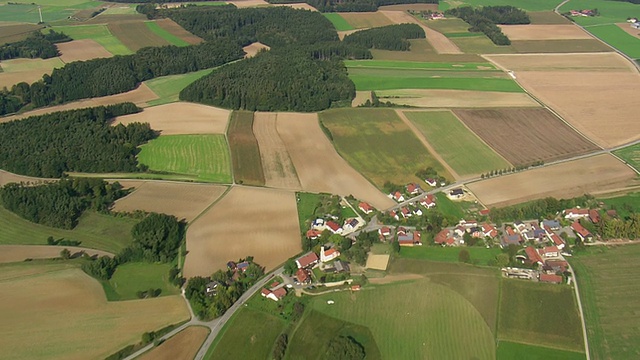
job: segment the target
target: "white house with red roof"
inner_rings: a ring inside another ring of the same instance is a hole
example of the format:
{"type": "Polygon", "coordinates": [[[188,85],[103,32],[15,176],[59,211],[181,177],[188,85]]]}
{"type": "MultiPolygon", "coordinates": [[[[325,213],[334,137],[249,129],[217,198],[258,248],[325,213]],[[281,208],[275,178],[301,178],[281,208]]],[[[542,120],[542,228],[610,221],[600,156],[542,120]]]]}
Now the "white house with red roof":
{"type": "Polygon", "coordinates": [[[338,224],[333,221],[327,221],[326,224],[326,228],[331,232],[334,234],[341,234],[343,231],[342,227],[338,224]]]}
{"type": "Polygon", "coordinates": [[[591,239],[592,238],[592,234],[578,222],[577,221],[571,224],[571,228],[575,231],[578,236],[583,241],[587,241],[591,239]]]}
{"type": "Polygon", "coordinates": [[[563,214],[565,219],[576,220],[589,217],[589,209],[571,208],[573,209],[567,209],[563,211],[563,214]]]}
{"type": "Polygon", "coordinates": [[[311,278],[308,272],[309,271],[302,268],[299,268],[296,273],[295,276],[296,279],[298,284],[307,284],[311,282],[311,278]]]}
{"type": "Polygon", "coordinates": [[[403,218],[407,218],[412,217],[412,213],[411,212],[408,208],[404,207],[400,209],[401,213],[403,217],[403,218]]]}
{"type": "Polygon", "coordinates": [[[414,183],[411,183],[406,186],[406,188],[407,192],[411,195],[416,195],[423,191],[419,185],[414,183]]]}
{"type": "Polygon", "coordinates": [[[421,233],[418,231],[412,231],[414,232],[409,232],[401,234],[398,235],[398,242],[400,246],[407,246],[411,247],[416,246],[420,246],[422,245],[421,238],[421,233]]]}
{"type": "Polygon", "coordinates": [[[494,238],[498,236],[498,232],[496,228],[492,225],[488,223],[484,223],[482,226],[483,235],[486,237],[494,238]]]}
{"type": "Polygon", "coordinates": [[[437,181],[435,179],[431,178],[428,178],[424,180],[428,185],[432,187],[436,187],[437,185],[437,181]]]}
{"type": "Polygon", "coordinates": [[[542,258],[536,249],[531,246],[529,246],[525,248],[525,252],[527,256],[527,257],[532,264],[537,264],[541,265],[543,264],[543,260],[542,258]]]}
{"type": "Polygon", "coordinates": [[[378,232],[380,236],[386,237],[390,236],[391,232],[391,229],[389,227],[383,226],[382,228],[378,229],[378,232]]]}
{"type": "Polygon", "coordinates": [[[396,211],[394,210],[392,210],[389,214],[391,217],[398,221],[399,221],[399,217],[396,211]]]}
{"type": "Polygon", "coordinates": [[[391,198],[398,202],[402,202],[405,201],[403,194],[398,191],[394,192],[396,193],[390,194],[390,196],[391,198]]]}
{"type": "Polygon", "coordinates": [[[310,253],[304,255],[296,260],[296,265],[300,268],[306,268],[311,267],[318,263],[318,257],[314,252],[310,252],[310,253]]]}
{"type": "Polygon", "coordinates": [[[375,209],[369,204],[365,202],[360,202],[358,207],[363,213],[368,214],[372,213],[375,209]]]}
{"type": "Polygon", "coordinates": [[[436,206],[435,198],[433,194],[428,194],[425,198],[420,201],[420,204],[428,209],[436,206]]]}
{"type": "Polygon", "coordinates": [[[262,289],[261,294],[264,297],[268,298],[277,302],[286,296],[287,292],[285,288],[283,287],[282,287],[272,291],[267,289],[262,289]]]}
{"type": "Polygon", "coordinates": [[[541,282],[548,283],[561,284],[563,281],[563,277],[555,274],[546,274],[542,273],[539,277],[539,281],[541,282]]]}
{"type": "Polygon", "coordinates": [[[538,251],[542,257],[558,257],[559,255],[559,249],[555,246],[548,246],[543,248],[538,250],[538,251]]]}
{"type": "Polygon", "coordinates": [[[321,236],[322,232],[318,230],[314,229],[311,229],[306,232],[306,237],[312,240],[316,240],[317,239],[321,236]]]}
{"type": "Polygon", "coordinates": [[[324,247],[325,246],[321,247],[320,257],[320,261],[323,263],[331,261],[340,256],[340,252],[337,249],[333,248],[327,250],[326,251],[324,247]]]}

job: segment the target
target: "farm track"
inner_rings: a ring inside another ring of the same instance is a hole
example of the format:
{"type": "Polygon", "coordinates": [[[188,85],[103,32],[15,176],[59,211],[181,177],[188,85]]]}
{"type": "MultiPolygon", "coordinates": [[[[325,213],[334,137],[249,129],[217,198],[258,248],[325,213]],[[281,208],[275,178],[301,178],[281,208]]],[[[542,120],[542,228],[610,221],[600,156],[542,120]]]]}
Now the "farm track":
{"type": "Polygon", "coordinates": [[[425,32],[427,40],[433,47],[438,54],[464,54],[458,47],[458,46],[441,33],[434,30],[426,26],[416,18],[403,11],[380,11],[395,23],[397,24],[406,23],[413,23],[419,25],[425,32]]]}
{"type": "Polygon", "coordinates": [[[265,180],[265,185],[269,187],[296,190],[301,190],[301,185],[290,157],[285,144],[278,133],[277,129],[278,113],[272,113],[256,112],[254,116],[253,131],[258,143],[265,180]]]}

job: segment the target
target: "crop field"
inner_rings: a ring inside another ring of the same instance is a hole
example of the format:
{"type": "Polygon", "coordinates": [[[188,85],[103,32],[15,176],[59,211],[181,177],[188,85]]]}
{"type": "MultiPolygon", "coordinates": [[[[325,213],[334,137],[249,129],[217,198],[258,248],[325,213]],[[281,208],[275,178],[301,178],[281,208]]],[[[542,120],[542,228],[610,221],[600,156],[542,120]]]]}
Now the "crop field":
{"type": "Polygon", "coordinates": [[[352,28],[356,29],[360,29],[378,27],[394,24],[391,20],[381,12],[374,12],[356,13],[352,12],[340,13],[334,13],[344,19],[352,28]]]}
{"type": "Polygon", "coordinates": [[[200,44],[203,40],[197,36],[187,31],[179,25],[172,20],[167,18],[168,19],[159,19],[154,21],[159,27],[189,44],[200,44]]]}
{"type": "Polygon", "coordinates": [[[378,98],[384,102],[389,101],[395,104],[427,108],[484,108],[507,107],[540,107],[538,103],[525,93],[482,91],[451,90],[416,89],[399,89],[395,90],[389,90],[375,91],[378,98]]]}
{"type": "Polygon", "coordinates": [[[608,24],[612,23],[625,22],[628,17],[632,16],[636,16],[638,9],[637,5],[627,2],[622,2],[602,0],[572,0],[564,5],[558,10],[561,12],[567,12],[573,9],[575,10],[584,9],[598,9],[599,16],[591,17],[573,17],[572,19],[577,23],[583,26],[602,24],[608,24]]]}
{"type": "Polygon", "coordinates": [[[570,286],[540,283],[519,280],[503,279],[500,300],[500,312],[498,330],[498,338],[510,341],[521,341],[525,338],[528,343],[574,351],[582,351],[584,347],[580,316],[574,296],[573,290],[570,286]]]}
{"type": "Polygon", "coordinates": [[[386,181],[397,184],[422,181],[414,175],[417,171],[431,167],[446,177],[451,177],[442,166],[428,151],[409,128],[392,109],[341,109],[326,111],[320,114],[320,119],[323,125],[329,129],[335,146],[339,153],[356,169],[381,189],[386,181]]]}
{"type": "Polygon", "coordinates": [[[265,267],[269,271],[300,251],[301,247],[295,193],[287,191],[247,187],[234,187],[223,198],[191,224],[187,232],[187,254],[184,272],[186,277],[198,276],[207,276],[219,269],[226,269],[226,262],[253,255],[256,262],[265,267]]]}
{"type": "Polygon", "coordinates": [[[259,42],[255,42],[243,47],[243,51],[245,52],[245,58],[248,58],[256,56],[260,51],[265,50],[270,50],[270,47],[259,42]]]}
{"type": "Polygon", "coordinates": [[[136,210],[140,210],[174,215],[179,219],[184,219],[189,222],[193,220],[224,193],[227,188],[219,185],[205,184],[174,183],[168,182],[144,181],[120,181],[121,184],[126,187],[135,187],[135,190],[127,196],[116,201],[113,210],[120,212],[132,212],[136,210]]]}
{"type": "Polygon", "coordinates": [[[44,74],[50,74],[54,68],[60,68],[64,66],[61,60],[57,57],[44,60],[42,59],[29,59],[23,58],[7,60],[2,60],[2,72],[0,72],[0,88],[6,87],[9,89],[14,85],[21,82],[26,82],[30,84],[39,80],[43,77],[44,74]]]}
{"type": "Polygon", "coordinates": [[[586,359],[585,353],[557,349],[513,342],[505,341],[499,341],[497,349],[496,360],[509,360],[513,359],[526,360],[537,360],[541,359],[550,360],[582,360],[586,359]]]}
{"type": "Polygon", "coordinates": [[[452,42],[456,44],[465,54],[507,54],[516,52],[511,46],[500,46],[493,43],[489,38],[482,34],[483,35],[468,37],[454,37],[450,38],[452,42]]]}
{"type": "Polygon", "coordinates": [[[513,165],[525,165],[541,160],[546,162],[564,158],[568,158],[598,150],[596,146],[581,136],[546,109],[516,109],[492,109],[454,110],[455,114],[474,132],[498,153],[513,165]]]}
{"type": "Polygon", "coordinates": [[[430,43],[424,39],[410,39],[411,46],[410,51],[396,51],[373,49],[371,51],[374,59],[379,60],[406,61],[411,61],[420,62],[424,61],[433,62],[480,62],[485,61],[480,56],[473,54],[438,54],[430,43]]]}
{"type": "Polygon", "coordinates": [[[3,353],[13,359],[73,359],[104,358],[127,345],[139,342],[142,333],[155,330],[188,319],[189,315],[185,302],[180,296],[169,296],[139,301],[107,302],[102,288],[98,282],[70,263],[17,263],[2,265],[0,287],[0,314],[3,320],[0,326],[0,333],[4,334],[0,342],[3,353]]]}
{"type": "Polygon", "coordinates": [[[153,100],[149,101],[149,105],[154,106],[179,101],[179,94],[182,90],[195,81],[211,73],[214,69],[206,69],[198,71],[184,74],[163,76],[143,82],[157,95],[158,98],[153,100]]]}
{"type": "Polygon", "coordinates": [[[301,189],[300,181],[298,179],[295,168],[290,157],[285,144],[280,137],[277,131],[277,113],[256,112],[254,115],[253,132],[257,140],[265,179],[265,186],[270,187],[297,190],[301,189]]]}
{"type": "Polygon", "coordinates": [[[434,11],[438,10],[438,4],[416,3],[411,4],[403,4],[387,5],[379,6],[379,10],[384,11],[405,11],[409,10],[420,11],[425,11],[429,10],[434,11]]]}
{"type": "Polygon", "coordinates": [[[225,134],[231,111],[210,106],[192,103],[180,102],[145,108],[142,112],[134,114],[122,116],[115,119],[114,124],[120,124],[127,125],[136,122],[149,123],[152,129],[156,131],[160,131],[162,135],[214,134],[225,134]]]}
{"type": "Polygon", "coordinates": [[[580,28],[572,24],[566,25],[499,25],[503,32],[511,41],[524,40],[556,40],[579,39],[591,39],[591,36],[580,28]]]}
{"type": "Polygon", "coordinates": [[[461,19],[457,18],[449,18],[445,19],[440,19],[436,21],[424,21],[425,26],[433,29],[445,35],[453,34],[458,33],[468,33],[470,25],[461,19]]]}
{"type": "Polygon", "coordinates": [[[514,0],[446,0],[441,3],[439,8],[444,11],[443,6],[446,8],[462,6],[467,5],[475,7],[482,6],[492,6],[507,5],[516,6],[524,10],[531,11],[538,11],[553,10],[558,3],[556,0],[547,0],[533,1],[519,2],[515,3],[514,0]]]}
{"type": "Polygon", "coordinates": [[[557,40],[544,40],[540,41],[536,40],[526,40],[512,41],[511,46],[518,53],[526,54],[527,53],[577,53],[584,52],[588,53],[597,52],[611,52],[611,48],[605,44],[595,39],[589,38],[591,39],[557,40]]]}
{"type": "Polygon", "coordinates": [[[55,26],[51,28],[58,32],[63,32],[74,40],[92,39],[102,46],[108,51],[114,55],[126,55],[134,53],[115,36],[110,31],[106,25],[74,25],[72,26],[55,26]]]}
{"type": "Polygon", "coordinates": [[[153,349],[139,357],[140,360],[190,360],[194,359],[200,347],[208,335],[210,331],[208,328],[201,326],[190,326],[180,332],[153,349]]]}
{"type": "Polygon", "coordinates": [[[580,286],[580,293],[589,339],[591,359],[612,359],[635,358],[640,350],[640,329],[636,326],[640,320],[637,310],[638,304],[638,290],[637,283],[640,278],[640,272],[637,266],[637,260],[640,253],[640,247],[636,245],[627,245],[623,246],[607,248],[601,247],[595,248],[572,258],[570,262],[573,267],[580,286]]]}
{"type": "Polygon", "coordinates": [[[191,176],[195,179],[213,182],[232,183],[229,149],[224,135],[210,135],[171,135],[161,136],[142,146],[140,152],[137,157],[139,162],[148,166],[150,170],[191,176]]]}
{"type": "Polygon", "coordinates": [[[571,24],[571,22],[563,16],[556,13],[552,11],[533,11],[527,13],[531,21],[531,25],[554,25],[571,24]]]}
{"type": "Polygon", "coordinates": [[[628,185],[633,183],[636,173],[624,164],[613,157],[605,154],[560,164],[553,165],[524,172],[502,176],[466,185],[484,205],[500,207],[549,196],[561,198],[568,198],[592,192],[596,190],[601,191],[623,188],[628,185]]]}
{"type": "Polygon", "coordinates": [[[407,111],[403,112],[416,126],[434,148],[453,169],[460,175],[467,175],[484,173],[496,169],[503,169],[512,166],[498,155],[473,133],[450,111],[431,111],[423,112],[407,111]]]}
{"type": "Polygon", "coordinates": [[[480,62],[476,63],[470,62],[462,62],[458,63],[452,62],[424,62],[402,61],[376,60],[344,60],[345,66],[355,69],[367,69],[371,68],[376,69],[397,69],[410,70],[459,71],[463,72],[468,71],[480,71],[487,72],[498,71],[498,69],[492,64],[488,62],[480,62]]]}
{"type": "Polygon", "coordinates": [[[56,239],[65,238],[63,239],[81,241],[80,247],[94,248],[114,253],[118,252],[131,243],[131,230],[138,220],[126,218],[120,218],[88,211],[80,217],[79,223],[74,229],[70,230],[48,227],[30,222],[16,215],[0,206],[0,226],[2,230],[0,234],[0,244],[7,245],[46,245],[48,236],[52,236],[56,239]]]}
{"type": "Polygon", "coordinates": [[[26,24],[2,23],[0,26],[0,44],[4,44],[23,40],[27,37],[33,32],[43,28],[43,25],[26,24]]]}
{"type": "Polygon", "coordinates": [[[184,46],[188,46],[191,44],[180,37],[173,34],[169,31],[164,28],[154,21],[145,22],[145,23],[149,30],[163,39],[171,45],[179,46],[183,47],[184,46]]]}
{"type": "MultiPolygon", "coordinates": [[[[464,248],[433,246],[420,246],[418,247],[402,247],[400,253],[400,257],[404,258],[446,262],[457,263],[458,261],[459,252],[464,248]]],[[[494,260],[496,256],[502,252],[500,248],[496,247],[487,249],[483,247],[465,247],[465,249],[469,251],[472,262],[482,266],[487,266],[489,261],[494,260]]]]}
{"type": "Polygon", "coordinates": [[[37,24],[40,20],[38,9],[38,5],[41,5],[42,17],[44,22],[49,23],[65,19],[71,15],[82,10],[101,7],[102,3],[96,1],[78,0],[65,0],[61,1],[49,0],[40,0],[36,3],[13,3],[10,1],[4,1],[0,2],[2,9],[0,12],[0,21],[17,22],[32,23],[37,24]]]}
{"type": "Polygon", "coordinates": [[[611,24],[607,25],[589,26],[587,30],[605,42],[633,59],[640,59],[640,38],[634,36],[625,31],[615,24],[611,24]]]}
{"type": "Polygon", "coordinates": [[[637,170],[640,171],[640,144],[636,144],[616,151],[613,153],[617,156],[623,159],[627,163],[629,164],[637,170]]]}
{"type": "Polygon", "coordinates": [[[227,133],[232,158],[233,172],[235,183],[260,186],[265,184],[265,177],[262,164],[260,150],[258,146],[258,142],[253,131],[254,113],[246,111],[233,111],[227,133]]]}
{"type": "Polygon", "coordinates": [[[633,88],[627,85],[640,82],[640,74],[622,56],[612,53],[600,53],[598,54],[568,54],[501,56],[489,56],[490,59],[507,69],[514,70],[520,84],[539,99],[557,112],[579,131],[602,147],[611,147],[624,144],[638,139],[640,132],[640,122],[635,121],[635,110],[628,106],[637,96],[633,88]],[[606,122],[601,120],[606,118],[611,120],[606,122]]]}
{"type": "Polygon", "coordinates": [[[304,191],[331,193],[346,196],[351,194],[358,199],[368,202],[378,209],[384,209],[393,206],[394,202],[381,192],[351,166],[338,153],[319,125],[317,114],[288,113],[278,113],[277,131],[284,142],[294,165],[301,184],[304,191]]]}
{"type": "Polygon", "coordinates": [[[172,264],[137,262],[133,263],[128,263],[118,266],[112,277],[104,286],[109,288],[108,292],[105,288],[108,301],[116,301],[133,300],[138,299],[136,292],[140,291],[146,291],[150,289],[161,289],[160,296],[176,295],[180,293],[180,289],[172,284],[169,279],[169,272],[172,267],[172,264]]]}
{"type": "Polygon", "coordinates": [[[346,21],[340,14],[334,13],[324,13],[323,16],[325,16],[334,26],[337,31],[343,31],[354,30],[355,28],[346,21]]]}
{"type": "Polygon", "coordinates": [[[424,280],[409,283],[379,285],[371,291],[362,291],[351,294],[343,292],[314,297],[309,306],[323,314],[368,327],[372,334],[383,358],[388,359],[432,358],[445,359],[464,358],[495,359],[495,345],[491,330],[473,304],[448,287],[424,280]],[[326,305],[328,299],[334,300],[334,305],[326,305]]]}
{"type": "Polygon", "coordinates": [[[59,57],[64,63],[68,63],[76,61],[84,61],[99,58],[107,58],[113,56],[110,52],[105,49],[102,45],[91,39],[85,39],[81,40],[75,40],[65,43],[61,43],[56,45],[61,55],[59,57]]]}
{"type": "Polygon", "coordinates": [[[72,255],[83,252],[87,253],[90,256],[112,256],[113,254],[103,251],[79,247],[67,246],[33,245],[0,245],[0,263],[5,263],[20,262],[29,259],[46,259],[59,258],[62,250],[65,249],[69,250],[72,255]]]}
{"type": "Polygon", "coordinates": [[[151,46],[157,47],[158,46],[170,45],[171,43],[149,28],[146,22],[115,22],[109,24],[108,27],[109,31],[123,43],[128,48],[133,52],[135,52],[141,48],[151,46]]]}

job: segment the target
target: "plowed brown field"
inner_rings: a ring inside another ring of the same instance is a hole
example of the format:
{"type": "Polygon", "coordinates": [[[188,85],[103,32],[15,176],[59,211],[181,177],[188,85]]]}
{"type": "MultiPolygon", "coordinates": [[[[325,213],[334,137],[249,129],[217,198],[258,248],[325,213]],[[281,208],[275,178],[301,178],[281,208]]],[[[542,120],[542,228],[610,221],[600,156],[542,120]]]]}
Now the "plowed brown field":
{"type": "Polygon", "coordinates": [[[250,256],[254,256],[256,262],[270,270],[274,268],[301,250],[300,232],[295,195],[292,191],[236,186],[213,207],[196,220],[187,230],[187,255],[184,270],[185,277],[208,276],[219,269],[225,269],[228,261],[250,256]]]}
{"type": "Polygon", "coordinates": [[[0,245],[0,263],[20,262],[29,259],[48,259],[60,257],[60,252],[64,249],[68,249],[71,253],[73,255],[80,252],[85,252],[91,256],[95,255],[102,256],[113,256],[113,254],[103,251],[92,249],[69,246],[28,245],[0,245]]]}
{"type": "Polygon", "coordinates": [[[46,181],[55,181],[52,179],[47,179],[31,177],[16,174],[12,173],[2,170],[0,170],[0,186],[3,186],[9,183],[15,183],[26,182],[30,183],[46,181]]]}
{"type": "Polygon", "coordinates": [[[155,20],[158,25],[172,34],[191,44],[200,44],[203,40],[197,36],[189,32],[176,23],[170,19],[159,19],[155,20]]]}
{"type": "Polygon", "coordinates": [[[493,206],[500,207],[545,197],[570,198],[597,190],[601,192],[608,189],[618,189],[633,183],[636,173],[624,164],[612,156],[605,154],[518,173],[469,184],[467,186],[485,206],[493,206]]]}
{"type": "Polygon", "coordinates": [[[114,211],[132,212],[136,210],[163,213],[173,215],[180,219],[184,219],[191,222],[194,219],[225,192],[227,188],[223,186],[207,184],[197,184],[173,182],[127,180],[119,182],[126,188],[136,188],[133,192],[127,196],[116,201],[114,207],[114,211]]]}
{"type": "Polygon", "coordinates": [[[597,150],[596,146],[581,136],[546,109],[540,108],[538,109],[500,109],[454,110],[455,114],[473,131],[489,145],[509,162],[515,165],[525,165],[541,160],[546,162],[583,154],[597,150]]]}
{"type": "Polygon", "coordinates": [[[91,39],[84,39],[82,40],[78,40],[62,43],[56,45],[60,53],[61,53],[60,58],[63,62],[68,63],[75,61],[84,61],[99,58],[106,58],[114,56],[97,42],[91,39]]]}
{"type": "Polygon", "coordinates": [[[301,188],[295,169],[285,145],[277,131],[276,125],[278,114],[272,113],[256,112],[254,115],[253,132],[258,142],[265,180],[265,185],[269,187],[296,190],[300,190],[301,188]]]}
{"type": "Polygon", "coordinates": [[[347,163],[337,152],[320,128],[317,114],[285,113],[280,113],[278,118],[277,129],[288,150],[295,167],[303,189],[312,192],[324,192],[346,196],[350,194],[357,198],[368,202],[378,209],[386,209],[395,203],[377,189],[347,163]]]}
{"type": "Polygon", "coordinates": [[[114,125],[121,123],[125,125],[135,122],[149,123],[154,130],[161,131],[162,135],[197,134],[225,134],[231,111],[210,106],[192,103],[178,102],[158,106],[150,107],[139,113],[116,118],[114,125]]]}
{"type": "Polygon", "coordinates": [[[572,39],[593,39],[590,35],[580,28],[572,24],[565,25],[501,25],[499,26],[507,37],[512,41],[521,40],[549,40],[572,39]]]}
{"type": "Polygon", "coordinates": [[[141,360],[193,360],[199,349],[209,333],[209,329],[201,326],[190,326],[172,337],[139,358],[141,360]]]}

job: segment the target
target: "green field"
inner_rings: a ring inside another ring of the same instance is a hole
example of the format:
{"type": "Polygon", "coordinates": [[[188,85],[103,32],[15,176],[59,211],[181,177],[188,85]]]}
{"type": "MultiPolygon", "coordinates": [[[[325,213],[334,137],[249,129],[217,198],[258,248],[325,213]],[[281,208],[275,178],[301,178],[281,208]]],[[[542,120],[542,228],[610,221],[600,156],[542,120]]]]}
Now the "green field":
{"type": "Polygon", "coordinates": [[[624,219],[633,213],[638,213],[640,210],[640,193],[636,192],[621,196],[603,199],[597,199],[602,202],[606,205],[607,209],[613,209],[617,211],[618,216],[624,219]]]}
{"type": "Polygon", "coordinates": [[[457,263],[459,252],[463,249],[468,250],[471,256],[472,263],[483,266],[487,266],[489,261],[495,259],[496,255],[502,253],[501,249],[497,247],[490,248],[480,247],[452,247],[430,246],[419,246],[415,247],[401,247],[400,256],[404,258],[425,260],[457,263]]]}
{"type": "Polygon", "coordinates": [[[404,114],[412,121],[433,147],[438,154],[460,175],[467,175],[484,173],[496,169],[503,169],[511,166],[508,162],[499,156],[472,132],[450,111],[434,111],[418,112],[408,111],[404,114]]]}
{"type": "Polygon", "coordinates": [[[441,192],[435,193],[437,208],[442,214],[451,216],[455,218],[460,219],[465,216],[465,209],[473,204],[469,202],[453,201],[448,198],[445,193],[441,192]]]}
{"type": "Polygon", "coordinates": [[[179,93],[186,87],[195,81],[211,73],[214,69],[206,69],[199,71],[177,75],[172,75],[155,78],[144,82],[159,98],[148,102],[149,105],[154,106],[179,101],[179,93]]]}
{"type": "Polygon", "coordinates": [[[410,39],[411,46],[410,51],[394,51],[388,50],[370,49],[374,59],[379,60],[406,61],[423,62],[481,62],[485,60],[476,54],[438,54],[426,39],[410,39]]]}
{"type": "Polygon", "coordinates": [[[0,1],[0,21],[20,22],[33,23],[38,23],[40,19],[38,11],[38,5],[41,5],[42,17],[44,22],[47,23],[63,20],[77,12],[83,10],[100,7],[103,2],[82,0],[63,0],[59,1],[49,0],[35,0],[37,1],[26,3],[28,2],[20,3],[14,1],[12,5],[10,1],[0,1]]]}
{"type": "Polygon", "coordinates": [[[498,343],[497,354],[497,360],[510,360],[514,359],[523,360],[584,360],[586,357],[584,353],[578,352],[568,351],[550,348],[519,343],[505,341],[501,341],[498,343]]]}
{"type": "Polygon", "coordinates": [[[303,231],[308,228],[309,224],[307,222],[315,213],[316,208],[321,200],[322,195],[318,194],[299,192],[297,195],[297,206],[300,229],[303,231]]]}
{"type": "Polygon", "coordinates": [[[435,21],[423,21],[424,25],[446,35],[456,33],[468,33],[468,29],[470,28],[470,25],[461,19],[457,18],[448,18],[446,19],[442,19],[435,21]]]}
{"type": "Polygon", "coordinates": [[[146,291],[150,289],[161,289],[160,296],[175,295],[180,293],[179,289],[170,283],[169,278],[169,271],[173,265],[164,263],[157,264],[140,262],[141,263],[128,263],[118,266],[112,277],[104,286],[108,301],[129,300],[138,299],[136,293],[139,291],[146,291]]]}
{"type": "Polygon", "coordinates": [[[432,157],[428,151],[408,127],[392,109],[360,109],[342,109],[330,110],[320,113],[321,123],[331,131],[334,144],[339,153],[356,169],[380,188],[388,181],[397,184],[403,184],[420,181],[415,175],[417,171],[431,166],[440,174],[446,177],[451,177],[439,162],[432,157]]]}
{"type": "Polygon", "coordinates": [[[498,329],[498,339],[517,342],[524,341],[531,344],[578,352],[583,351],[584,347],[580,316],[578,312],[573,290],[570,286],[563,285],[547,284],[521,280],[502,279],[500,302],[500,313],[498,329]]]}
{"type": "Polygon", "coordinates": [[[452,37],[451,39],[464,53],[471,54],[506,54],[515,52],[513,48],[509,46],[500,46],[496,45],[487,37],[483,34],[482,36],[464,37],[452,37]]]}
{"type": "Polygon", "coordinates": [[[571,10],[590,9],[598,9],[600,15],[593,17],[571,17],[575,22],[581,25],[609,24],[614,23],[625,22],[628,17],[640,17],[640,8],[638,5],[622,1],[596,0],[571,0],[560,8],[560,12],[567,12],[571,10]]]}
{"type": "Polygon", "coordinates": [[[588,252],[582,252],[571,258],[570,262],[575,271],[580,288],[580,292],[587,329],[589,336],[590,354],[592,359],[627,359],[636,358],[640,352],[640,315],[637,310],[640,304],[638,281],[640,281],[640,269],[637,264],[640,256],[640,246],[634,245],[626,245],[617,247],[606,248],[602,247],[590,247],[588,252]]]}
{"type": "Polygon", "coordinates": [[[617,150],[612,153],[621,158],[627,163],[640,172],[640,144],[635,145],[629,146],[622,149],[617,150]]]}
{"type": "Polygon", "coordinates": [[[541,25],[571,24],[571,22],[563,16],[556,13],[552,11],[538,11],[536,12],[528,12],[528,15],[531,21],[531,24],[536,25],[540,24],[541,25]]]}
{"type": "Polygon", "coordinates": [[[198,180],[225,183],[232,183],[229,151],[227,143],[224,135],[171,135],[169,136],[161,136],[142,146],[138,158],[139,162],[148,166],[150,170],[167,173],[188,175],[198,180]]]}
{"type": "MultiPolygon", "coordinates": [[[[640,39],[629,34],[615,24],[611,24],[609,25],[604,25],[592,26],[585,28],[591,33],[621,52],[633,59],[640,59],[640,39]]],[[[638,13],[640,16],[640,6],[638,6],[638,13]]]]}
{"type": "Polygon", "coordinates": [[[159,26],[156,22],[150,21],[149,22],[145,22],[146,26],[154,33],[164,39],[172,45],[183,47],[185,46],[189,46],[190,44],[182,39],[172,34],[163,28],[159,26]]]}
{"type": "Polygon", "coordinates": [[[523,1],[509,0],[446,0],[440,2],[440,9],[445,9],[451,7],[457,7],[467,5],[476,7],[479,6],[491,6],[508,5],[515,6],[524,10],[533,11],[553,10],[561,1],[555,0],[527,0],[523,1]]]}
{"type": "Polygon", "coordinates": [[[51,73],[52,69],[57,68],[61,68],[65,65],[58,56],[53,58],[45,59],[34,59],[26,61],[23,59],[17,59],[7,60],[3,61],[2,65],[5,72],[10,73],[20,72],[35,71],[39,70],[45,73],[51,73]]]}
{"type": "Polygon", "coordinates": [[[106,25],[75,25],[73,26],[55,26],[51,28],[58,32],[63,32],[73,39],[76,40],[87,39],[91,39],[97,42],[114,55],[126,55],[134,53],[126,47],[121,41],[110,32],[106,25]]]}
{"type": "Polygon", "coordinates": [[[0,244],[25,245],[46,245],[48,236],[52,236],[56,239],[64,238],[68,240],[74,240],[81,241],[80,246],[102,250],[114,253],[118,252],[131,243],[131,228],[139,221],[128,218],[120,218],[88,211],[80,217],[78,225],[72,230],[67,230],[49,227],[29,222],[0,206],[0,244]]]}
{"type": "Polygon", "coordinates": [[[432,70],[467,71],[480,70],[491,73],[491,71],[498,71],[493,64],[486,62],[462,62],[458,63],[452,62],[423,62],[401,61],[377,60],[344,60],[344,64],[349,68],[367,68],[390,69],[432,70]]]}
{"type": "Polygon", "coordinates": [[[343,31],[354,30],[355,28],[346,21],[343,17],[336,13],[323,13],[323,14],[334,26],[337,31],[343,31]]]}
{"type": "Polygon", "coordinates": [[[251,185],[264,185],[265,181],[259,148],[257,140],[253,132],[253,113],[246,111],[234,111],[230,120],[227,133],[231,152],[234,178],[237,183],[251,185]]]}

